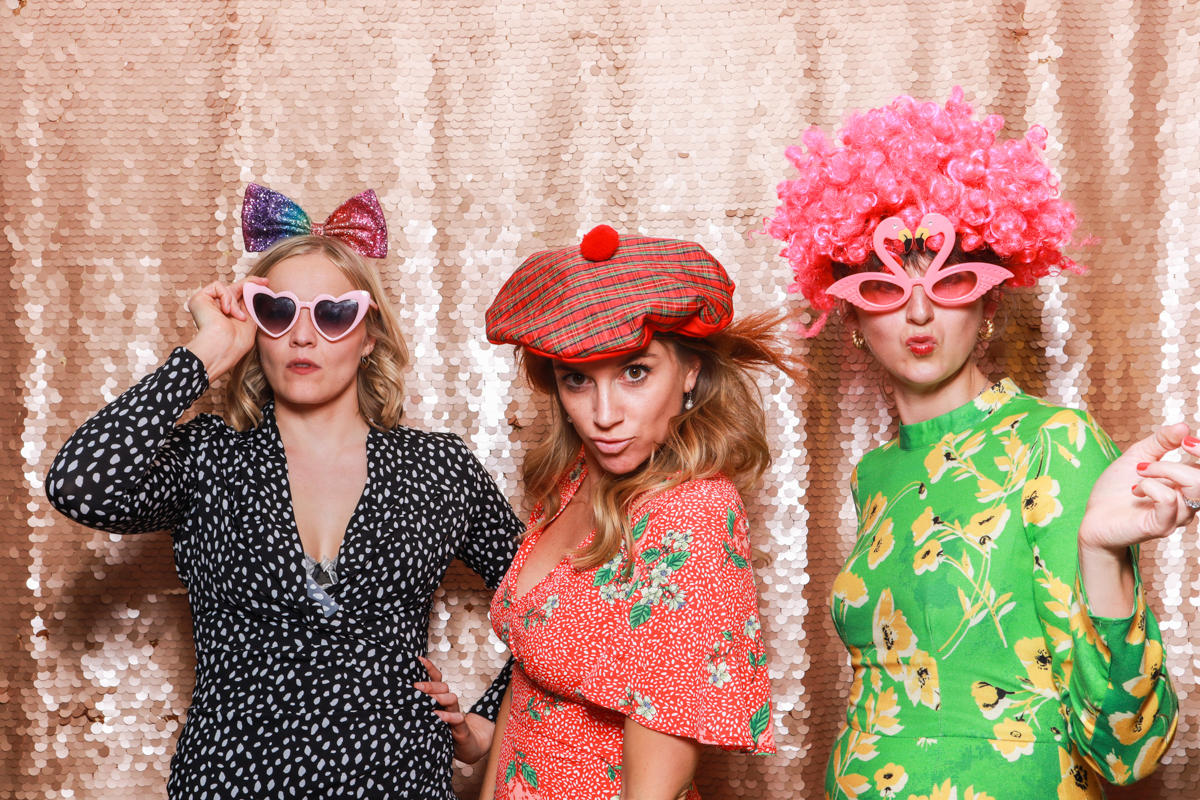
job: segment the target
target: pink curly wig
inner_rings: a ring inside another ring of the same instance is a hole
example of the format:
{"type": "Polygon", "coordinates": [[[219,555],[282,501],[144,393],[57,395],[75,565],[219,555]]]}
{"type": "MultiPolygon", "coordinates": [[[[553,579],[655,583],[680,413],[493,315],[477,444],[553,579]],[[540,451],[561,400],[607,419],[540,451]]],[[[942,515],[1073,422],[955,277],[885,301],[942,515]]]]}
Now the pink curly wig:
{"type": "Polygon", "coordinates": [[[823,326],[836,300],[825,291],[834,281],[832,263],[862,266],[872,253],[872,234],[883,219],[898,215],[914,230],[925,213],[941,213],[955,225],[959,245],[966,253],[988,247],[1014,275],[1008,286],[1031,286],[1040,278],[1064,269],[1081,273],[1083,269],[1060,251],[1071,242],[1076,220],[1072,205],[1058,197],[1058,183],[1042,157],[1048,132],[1040,126],[1032,126],[1024,138],[997,143],[996,135],[1005,121],[996,114],[977,122],[961,88],[955,87],[944,107],[900,96],[887,107],[850,115],[841,132],[839,149],[815,126],[803,134],[807,152],[797,146],[788,147],[785,154],[801,175],[778,185],[779,206],[764,228],[771,236],[785,243],[782,253],[791,264],[796,281],[788,291],[799,291],[822,315],[804,335],[815,336],[823,326]]]}

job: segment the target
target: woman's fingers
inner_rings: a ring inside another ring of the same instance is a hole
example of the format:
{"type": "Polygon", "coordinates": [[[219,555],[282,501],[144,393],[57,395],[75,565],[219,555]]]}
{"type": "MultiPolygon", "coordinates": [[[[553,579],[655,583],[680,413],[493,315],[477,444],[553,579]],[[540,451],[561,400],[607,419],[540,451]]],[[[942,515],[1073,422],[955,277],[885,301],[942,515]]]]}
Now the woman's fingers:
{"type": "Polygon", "coordinates": [[[441,672],[430,660],[424,657],[418,657],[418,659],[428,672],[432,681],[437,682],[441,682],[443,677],[441,672]]]}
{"type": "Polygon", "coordinates": [[[252,276],[236,282],[229,289],[232,299],[230,314],[238,319],[243,321],[249,318],[244,309],[243,295],[242,291],[245,284],[250,283],[266,286],[268,283],[268,278],[261,276],[252,276]]]}
{"type": "Polygon", "coordinates": [[[1139,476],[1158,479],[1166,483],[1173,483],[1183,494],[1187,499],[1200,499],[1200,469],[1196,465],[1173,462],[1157,461],[1159,462],[1145,462],[1138,464],[1138,472],[1139,476]]]}
{"type": "Polygon", "coordinates": [[[462,726],[465,722],[465,715],[460,712],[453,712],[439,709],[435,709],[434,713],[445,722],[453,727],[462,726]]]}
{"type": "Polygon", "coordinates": [[[1183,422],[1161,427],[1149,436],[1135,443],[1127,450],[1126,455],[1133,456],[1140,462],[1152,462],[1159,461],[1168,453],[1181,447],[1189,436],[1188,426],[1183,422]]]}
{"type": "Polygon", "coordinates": [[[442,674],[433,663],[423,657],[417,657],[426,669],[432,680],[413,683],[414,688],[430,696],[441,708],[435,710],[438,716],[452,725],[462,725],[465,721],[465,717],[460,710],[458,697],[442,679],[442,674]]]}
{"type": "Polygon", "coordinates": [[[1152,501],[1153,505],[1149,510],[1145,533],[1154,539],[1168,535],[1181,525],[1186,524],[1192,515],[1189,510],[1184,506],[1176,489],[1155,478],[1144,478],[1134,488],[1135,496],[1144,497],[1152,501]]]}
{"type": "Polygon", "coordinates": [[[440,710],[448,713],[460,713],[459,701],[456,694],[447,692],[437,693],[425,690],[422,690],[433,699],[441,707],[440,710]]]}

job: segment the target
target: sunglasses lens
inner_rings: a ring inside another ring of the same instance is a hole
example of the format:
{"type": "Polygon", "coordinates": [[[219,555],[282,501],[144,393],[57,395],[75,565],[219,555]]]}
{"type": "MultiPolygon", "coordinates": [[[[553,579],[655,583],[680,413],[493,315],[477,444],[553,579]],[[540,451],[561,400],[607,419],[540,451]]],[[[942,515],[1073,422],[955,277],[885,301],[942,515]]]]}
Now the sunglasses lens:
{"type": "Polygon", "coordinates": [[[264,294],[256,294],[252,302],[255,315],[260,325],[268,332],[273,335],[279,335],[291,325],[296,313],[296,304],[288,297],[274,297],[264,294]]]}
{"type": "Polygon", "coordinates": [[[898,302],[904,295],[904,291],[899,285],[883,280],[865,280],[859,286],[859,292],[863,299],[870,303],[877,305],[887,305],[898,302]]]}
{"type": "Polygon", "coordinates": [[[339,302],[324,300],[316,304],[314,318],[317,326],[324,335],[329,338],[335,338],[341,336],[351,329],[357,319],[359,307],[358,301],[352,300],[346,300],[339,302]]]}
{"type": "Polygon", "coordinates": [[[934,297],[941,300],[952,301],[960,300],[971,294],[975,289],[978,283],[978,277],[975,272],[965,271],[952,274],[935,282],[932,291],[934,297]]]}

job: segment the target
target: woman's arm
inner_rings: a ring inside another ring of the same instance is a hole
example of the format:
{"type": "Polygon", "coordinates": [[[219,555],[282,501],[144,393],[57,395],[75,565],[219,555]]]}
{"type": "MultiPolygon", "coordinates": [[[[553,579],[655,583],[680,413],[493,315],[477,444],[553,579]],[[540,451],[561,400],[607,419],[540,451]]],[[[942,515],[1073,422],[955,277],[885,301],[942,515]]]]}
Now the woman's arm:
{"type": "Polygon", "coordinates": [[[185,348],[176,348],[165,364],[93,416],[70,437],[56,457],[46,478],[47,498],[60,512],[87,526],[117,533],[139,533],[172,528],[181,521],[192,492],[192,456],[197,440],[204,437],[201,421],[177,429],[175,422],[209,386],[202,363],[185,348]]]}
{"type": "Polygon", "coordinates": [[[1068,736],[1091,766],[1112,783],[1127,784],[1144,777],[1154,770],[1172,740],[1178,716],[1178,700],[1167,674],[1161,636],[1138,577],[1136,541],[1109,539],[1105,550],[1121,558],[1108,575],[1087,571],[1097,565],[1090,557],[1099,498],[1106,532],[1117,537],[1128,534],[1137,501],[1128,488],[1136,478],[1119,477],[1147,459],[1135,449],[1119,459],[1116,447],[1087,414],[1064,409],[1042,427],[1040,446],[1032,449],[1030,477],[1023,490],[1022,512],[1026,533],[1034,550],[1034,605],[1044,634],[1037,648],[1050,659],[1050,675],[1042,674],[1042,656],[1027,663],[1031,681],[1052,678],[1068,716],[1068,736]],[[1118,489],[1113,481],[1127,481],[1118,489]]]}
{"type": "Polygon", "coordinates": [[[179,524],[191,497],[194,470],[191,457],[216,421],[198,421],[177,428],[176,422],[207,389],[210,381],[234,363],[252,345],[254,325],[233,297],[242,284],[230,288],[216,282],[193,296],[189,305],[200,331],[187,348],[177,348],[162,366],[97,413],[68,439],[49,470],[46,483],[47,497],[59,511],[88,526],[118,533],[138,533],[171,528],[179,524]]]}
{"type": "Polygon", "coordinates": [[[622,767],[621,800],[684,800],[689,792],[700,757],[701,745],[694,740],[654,731],[628,717],[624,724],[622,767]]]}
{"type": "MultiPolygon", "coordinates": [[[[457,556],[483,579],[488,588],[495,589],[504,577],[516,552],[518,540],[525,527],[517,516],[489,473],[461,439],[453,437],[455,446],[461,448],[461,460],[465,467],[464,473],[455,477],[464,483],[465,494],[468,499],[466,532],[458,548],[457,556]]],[[[513,662],[511,658],[471,709],[471,713],[493,721],[509,684],[513,662]]]]}
{"type": "Polygon", "coordinates": [[[505,692],[496,720],[490,751],[488,756],[482,785],[479,800],[493,800],[495,792],[495,782],[503,739],[511,704],[511,685],[505,692]]]}

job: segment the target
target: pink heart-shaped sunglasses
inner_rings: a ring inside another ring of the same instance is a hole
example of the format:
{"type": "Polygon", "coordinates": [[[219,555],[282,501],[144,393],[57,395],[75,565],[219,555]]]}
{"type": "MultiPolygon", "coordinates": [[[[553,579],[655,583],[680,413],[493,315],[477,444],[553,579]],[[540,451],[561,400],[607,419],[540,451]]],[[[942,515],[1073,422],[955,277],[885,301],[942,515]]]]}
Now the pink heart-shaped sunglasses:
{"type": "Polygon", "coordinates": [[[276,293],[263,286],[247,282],[243,287],[243,299],[247,310],[259,329],[275,339],[288,332],[298,321],[302,309],[308,309],[314,327],[321,336],[332,342],[345,337],[361,322],[370,307],[376,307],[369,292],[362,290],[354,290],[337,297],[326,294],[319,295],[311,301],[301,302],[295,294],[287,291],[276,293]]]}
{"type": "Polygon", "coordinates": [[[909,300],[914,287],[921,286],[929,300],[944,306],[959,306],[968,304],[983,296],[988,291],[1014,275],[1009,270],[984,262],[968,262],[942,268],[954,248],[956,233],[948,218],[931,212],[923,217],[915,238],[926,241],[938,234],[943,234],[943,243],[923,276],[919,278],[912,278],[885,246],[886,239],[897,239],[908,245],[914,237],[899,217],[886,218],[877,226],[873,239],[875,253],[892,274],[884,272],[861,272],[839,280],[826,289],[827,293],[844,300],[863,310],[875,312],[891,311],[903,305],[909,300]]]}

